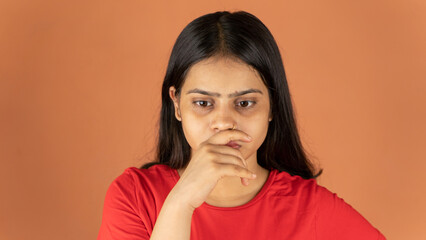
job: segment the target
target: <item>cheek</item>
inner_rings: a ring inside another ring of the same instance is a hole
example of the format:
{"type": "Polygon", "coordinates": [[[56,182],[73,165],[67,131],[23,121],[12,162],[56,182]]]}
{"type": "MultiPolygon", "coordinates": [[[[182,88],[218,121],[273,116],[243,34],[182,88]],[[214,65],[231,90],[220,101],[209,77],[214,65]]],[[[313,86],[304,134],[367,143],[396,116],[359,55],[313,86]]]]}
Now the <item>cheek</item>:
{"type": "Polygon", "coordinates": [[[258,148],[261,146],[265,139],[268,131],[269,123],[268,119],[268,115],[264,114],[260,114],[256,116],[255,116],[240,124],[241,130],[252,136],[253,140],[250,145],[254,147],[258,148]]]}
{"type": "Polygon", "coordinates": [[[191,147],[192,149],[196,149],[198,145],[202,142],[206,140],[204,136],[208,131],[208,124],[207,124],[202,120],[190,114],[186,113],[182,119],[182,128],[186,139],[188,143],[191,147]]]}
{"type": "Polygon", "coordinates": [[[266,136],[268,129],[269,123],[266,119],[266,121],[262,120],[264,121],[260,121],[250,124],[250,125],[245,127],[244,129],[247,129],[247,134],[249,134],[254,139],[253,144],[258,145],[260,146],[263,142],[266,137],[266,136]]]}

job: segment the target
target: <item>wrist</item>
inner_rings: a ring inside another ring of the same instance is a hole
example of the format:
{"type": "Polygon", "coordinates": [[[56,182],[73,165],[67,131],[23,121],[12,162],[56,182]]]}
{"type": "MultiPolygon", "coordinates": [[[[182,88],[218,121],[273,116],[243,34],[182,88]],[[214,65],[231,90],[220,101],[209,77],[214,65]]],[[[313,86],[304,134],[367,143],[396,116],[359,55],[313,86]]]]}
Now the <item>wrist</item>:
{"type": "Polygon", "coordinates": [[[172,190],[167,197],[163,205],[171,206],[172,208],[181,210],[191,215],[192,215],[195,210],[196,209],[187,202],[189,201],[187,201],[178,195],[173,192],[173,190],[172,190]]]}

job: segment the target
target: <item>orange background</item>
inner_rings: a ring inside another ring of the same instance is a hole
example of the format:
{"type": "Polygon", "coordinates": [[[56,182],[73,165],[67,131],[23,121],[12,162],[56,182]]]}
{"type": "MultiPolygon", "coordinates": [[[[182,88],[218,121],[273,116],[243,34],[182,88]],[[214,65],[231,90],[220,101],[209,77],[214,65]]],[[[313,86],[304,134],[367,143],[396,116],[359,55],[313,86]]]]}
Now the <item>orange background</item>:
{"type": "Polygon", "coordinates": [[[426,155],[424,148],[426,141],[426,4],[425,0],[373,1],[310,0],[306,1],[212,1],[204,3],[192,0],[171,3],[158,1],[109,1],[1,0],[0,5],[0,148],[0,239],[95,239],[100,226],[104,196],[110,183],[127,168],[152,160],[160,106],[160,90],[172,47],[179,33],[192,19],[210,12],[222,10],[245,10],[259,17],[273,34],[280,48],[304,144],[316,163],[325,170],[318,182],[337,193],[362,214],[389,239],[426,239],[426,155]]]}

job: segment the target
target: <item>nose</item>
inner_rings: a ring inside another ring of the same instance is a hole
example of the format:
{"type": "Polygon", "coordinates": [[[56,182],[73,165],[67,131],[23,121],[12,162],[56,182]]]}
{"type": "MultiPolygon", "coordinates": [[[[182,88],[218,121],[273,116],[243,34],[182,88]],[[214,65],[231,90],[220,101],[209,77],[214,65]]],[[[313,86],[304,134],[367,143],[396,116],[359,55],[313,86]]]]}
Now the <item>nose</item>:
{"type": "Polygon", "coordinates": [[[220,109],[222,110],[216,110],[216,112],[212,117],[210,124],[210,128],[214,130],[215,132],[220,131],[231,129],[235,126],[236,129],[238,127],[236,122],[229,112],[230,112],[230,110],[225,108],[220,109]]]}

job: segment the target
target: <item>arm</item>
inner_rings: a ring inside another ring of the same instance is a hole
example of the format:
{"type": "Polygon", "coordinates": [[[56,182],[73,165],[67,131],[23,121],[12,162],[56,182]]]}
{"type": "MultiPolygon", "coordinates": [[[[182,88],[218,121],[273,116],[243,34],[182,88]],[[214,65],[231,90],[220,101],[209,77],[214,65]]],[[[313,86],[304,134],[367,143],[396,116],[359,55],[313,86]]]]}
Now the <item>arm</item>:
{"type": "Polygon", "coordinates": [[[341,239],[354,240],[358,239],[369,240],[385,240],[385,237],[375,228],[359,213],[342,199],[322,186],[317,186],[316,199],[317,197],[316,227],[316,231],[319,239],[341,239]]]}
{"type": "Polygon", "coordinates": [[[153,240],[165,240],[169,239],[180,240],[189,240],[190,238],[191,220],[194,209],[187,207],[183,207],[186,205],[180,204],[179,200],[173,195],[173,189],[169,194],[164,203],[160,211],[159,215],[157,219],[150,239],[153,240]]]}

